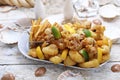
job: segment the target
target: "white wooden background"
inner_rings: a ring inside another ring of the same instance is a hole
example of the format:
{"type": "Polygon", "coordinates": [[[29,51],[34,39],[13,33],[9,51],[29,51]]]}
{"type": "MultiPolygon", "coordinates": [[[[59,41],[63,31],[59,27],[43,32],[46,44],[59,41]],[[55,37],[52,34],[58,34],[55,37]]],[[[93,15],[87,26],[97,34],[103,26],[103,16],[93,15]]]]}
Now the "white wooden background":
{"type": "MultiPolygon", "coordinates": [[[[56,79],[60,73],[61,74],[63,71],[68,70],[72,70],[74,72],[79,73],[87,80],[120,80],[120,73],[113,73],[111,70],[111,66],[115,64],[120,64],[120,45],[119,43],[113,44],[111,51],[111,58],[109,62],[105,65],[97,69],[87,70],[81,70],[69,68],[61,66],[50,64],[42,62],[38,62],[36,61],[30,60],[24,57],[19,51],[17,47],[17,44],[11,45],[5,44],[1,42],[0,43],[0,79],[3,75],[4,74],[10,72],[14,74],[16,79],[17,80],[56,80],[56,79]],[[45,67],[47,70],[46,74],[44,76],[40,77],[35,77],[34,73],[35,71],[38,67],[45,67]]],[[[26,17],[30,18],[34,18],[34,14],[33,9],[30,9],[20,8],[15,10],[14,10],[7,13],[0,13],[0,24],[8,24],[13,22],[21,18],[25,18],[26,17]]],[[[109,26],[116,27],[119,29],[120,29],[120,17],[117,17],[117,18],[111,21],[105,21],[105,25],[111,27],[109,26]]],[[[62,7],[60,8],[60,5],[55,4],[57,5],[53,6],[47,10],[48,15],[52,14],[56,14],[62,12],[62,7]],[[58,6],[59,8],[59,10],[57,10],[56,6],[58,6]]]]}

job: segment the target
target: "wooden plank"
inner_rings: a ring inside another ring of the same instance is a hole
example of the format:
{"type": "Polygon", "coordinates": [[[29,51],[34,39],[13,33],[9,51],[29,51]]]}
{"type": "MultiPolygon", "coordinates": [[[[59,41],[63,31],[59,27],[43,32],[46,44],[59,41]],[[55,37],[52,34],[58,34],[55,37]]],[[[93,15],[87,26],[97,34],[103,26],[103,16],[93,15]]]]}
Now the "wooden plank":
{"type": "Polygon", "coordinates": [[[13,73],[14,74],[16,79],[14,80],[56,80],[57,76],[63,71],[64,71],[64,68],[63,68],[56,66],[50,65],[44,64],[46,65],[8,65],[0,66],[0,72],[1,70],[0,74],[0,78],[1,78],[3,74],[8,73],[13,73]],[[35,77],[34,73],[35,71],[38,67],[45,67],[47,70],[46,74],[44,76],[40,77],[35,77]]]}
{"type": "Polygon", "coordinates": [[[111,67],[115,64],[120,64],[120,62],[115,62],[113,63],[108,63],[100,68],[91,70],[80,70],[80,71],[84,78],[85,76],[86,80],[119,80],[120,78],[119,74],[120,76],[120,72],[116,73],[115,73],[111,71],[111,67]]]}
{"type": "Polygon", "coordinates": [[[22,8],[18,8],[18,9],[10,11],[11,12],[4,13],[0,13],[0,21],[4,20],[8,20],[8,21],[12,20],[16,20],[22,18],[34,18],[34,11],[32,9],[22,8]]]}
{"type": "Polygon", "coordinates": [[[8,23],[16,22],[16,20],[2,20],[1,19],[0,24],[6,24],[4,23],[10,24],[8,23]]]}
{"type": "MultiPolygon", "coordinates": [[[[81,74],[84,78],[85,77],[86,80],[99,80],[97,79],[102,80],[119,80],[120,78],[120,73],[113,73],[111,70],[111,66],[115,64],[120,64],[120,62],[115,62],[117,63],[108,63],[105,65],[99,68],[95,69],[83,69],[85,70],[79,69],[75,69],[64,67],[59,66],[55,65],[48,64],[36,65],[0,65],[0,77],[4,74],[10,72],[14,74],[16,78],[16,80],[56,80],[56,79],[59,75],[60,74],[64,71],[67,70],[72,70],[73,72],[81,74]],[[46,74],[44,76],[40,77],[35,77],[34,74],[35,70],[39,67],[45,67],[47,70],[46,74]]],[[[79,80],[81,80],[80,78],[79,80]]]]}
{"type": "Polygon", "coordinates": [[[3,20],[10,20],[22,18],[26,17],[26,15],[24,13],[17,10],[13,11],[12,11],[8,13],[0,13],[0,17],[2,17],[0,19],[3,20]]]}
{"type": "Polygon", "coordinates": [[[15,65],[22,64],[41,64],[43,62],[41,62],[30,60],[29,59],[24,57],[25,56],[20,55],[22,56],[1,56],[0,59],[0,64],[4,65],[5,64],[17,64],[15,65]]]}
{"type": "Polygon", "coordinates": [[[120,47],[120,44],[113,44],[112,48],[111,49],[111,53],[110,51],[111,56],[110,61],[120,61],[120,49],[119,51],[120,47]]]}

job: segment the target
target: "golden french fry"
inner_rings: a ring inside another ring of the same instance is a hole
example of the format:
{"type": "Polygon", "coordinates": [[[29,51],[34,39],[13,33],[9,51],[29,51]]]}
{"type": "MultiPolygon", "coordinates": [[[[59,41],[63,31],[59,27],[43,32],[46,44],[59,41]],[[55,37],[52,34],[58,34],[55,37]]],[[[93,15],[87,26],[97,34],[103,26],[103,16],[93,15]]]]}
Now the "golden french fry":
{"type": "Polygon", "coordinates": [[[41,32],[42,32],[48,27],[49,27],[50,22],[49,24],[48,20],[46,20],[43,24],[41,28],[41,32]]]}
{"type": "Polygon", "coordinates": [[[45,35],[45,33],[41,33],[40,36],[37,36],[36,41],[43,41],[41,40],[45,35]]]}
{"type": "Polygon", "coordinates": [[[37,20],[32,20],[32,25],[36,25],[37,24],[37,20]]]}
{"type": "Polygon", "coordinates": [[[40,41],[41,37],[42,36],[37,36],[36,41],[40,41]]]}
{"type": "Polygon", "coordinates": [[[38,37],[38,36],[42,34],[42,33],[47,27],[51,27],[51,25],[48,21],[47,19],[43,24],[40,24],[41,20],[42,19],[37,19],[39,20],[33,20],[32,23],[31,33],[32,31],[31,37],[32,39],[30,40],[38,41],[44,36],[38,37]]]}
{"type": "Polygon", "coordinates": [[[32,38],[33,32],[30,32],[30,35],[29,40],[32,41],[33,41],[33,36],[32,38]]]}
{"type": "Polygon", "coordinates": [[[33,30],[35,34],[39,28],[39,25],[34,25],[33,27],[35,27],[33,29],[35,30],[33,30]]]}
{"type": "Polygon", "coordinates": [[[39,28],[39,26],[38,25],[34,25],[33,28],[33,37],[35,40],[35,35],[39,28]]]}
{"type": "Polygon", "coordinates": [[[42,19],[40,18],[39,18],[36,23],[36,25],[40,25],[42,19]]]}
{"type": "Polygon", "coordinates": [[[32,36],[33,40],[36,40],[36,36],[38,36],[39,32],[38,31],[40,27],[40,25],[41,19],[37,19],[39,20],[32,20],[32,29],[31,27],[32,36]],[[36,35],[36,33],[37,33],[37,34],[36,35]]]}
{"type": "Polygon", "coordinates": [[[41,25],[39,25],[39,27],[35,35],[35,37],[36,39],[38,35],[39,35],[41,31],[41,25]]]}
{"type": "Polygon", "coordinates": [[[56,22],[52,25],[58,27],[60,25],[56,22]]]}

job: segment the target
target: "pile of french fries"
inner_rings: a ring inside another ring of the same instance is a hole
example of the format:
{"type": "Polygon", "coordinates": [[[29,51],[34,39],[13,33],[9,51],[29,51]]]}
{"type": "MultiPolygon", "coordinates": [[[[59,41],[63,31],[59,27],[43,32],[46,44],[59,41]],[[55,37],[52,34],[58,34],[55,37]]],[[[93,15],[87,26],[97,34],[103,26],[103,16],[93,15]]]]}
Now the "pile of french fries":
{"type": "Polygon", "coordinates": [[[67,23],[61,25],[57,23],[54,23],[53,25],[47,20],[43,22],[41,22],[41,19],[36,20],[32,21],[32,28],[31,26],[29,41],[30,45],[30,49],[28,54],[32,57],[37,58],[41,60],[46,60],[50,61],[55,64],[63,63],[65,66],[75,66],[83,68],[91,68],[100,67],[98,66],[110,59],[110,51],[112,44],[111,40],[108,38],[104,36],[104,33],[105,27],[101,25],[94,25],[92,28],[91,23],[90,23],[86,21],[81,22],[67,23]],[[75,41],[77,39],[77,41],[79,36],[82,38],[79,42],[81,46],[77,43],[77,49],[76,47],[66,46],[70,44],[69,42],[75,41]],[[78,37],[77,38],[76,35],[78,35],[78,37]],[[82,35],[84,37],[81,37],[82,35]],[[69,39],[71,40],[66,40],[69,39]]]}
{"type": "Polygon", "coordinates": [[[43,36],[44,38],[44,35],[42,35],[43,31],[47,28],[51,26],[51,24],[46,20],[41,26],[41,19],[33,21],[32,20],[32,25],[30,33],[30,41],[40,41],[43,36]]]}

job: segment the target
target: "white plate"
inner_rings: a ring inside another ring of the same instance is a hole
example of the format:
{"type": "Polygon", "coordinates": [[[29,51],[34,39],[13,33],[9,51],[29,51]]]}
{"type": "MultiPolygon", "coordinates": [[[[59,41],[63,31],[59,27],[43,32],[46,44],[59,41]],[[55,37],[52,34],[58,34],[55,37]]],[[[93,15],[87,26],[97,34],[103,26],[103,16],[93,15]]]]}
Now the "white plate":
{"type": "MultiPolygon", "coordinates": [[[[29,47],[29,33],[28,32],[24,32],[18,42],[18,48],[23,55],[28,58],[33,60],[47,63],[53,63],[51,62],[46,60],[42,60],[35,58],[31,57],[28,55],[29,47]]],[[[69,67],[79,69],[98,69],[96,68],[82,68],[74,66],[66,66],[69,67]]],[[[106,64],[108,61],[106,61],[106,62],[101,64],[99,67],[100,67],[106,64]]],[[[64,66],[64,64],[57,64],[60,65],[64,66]]]]}

